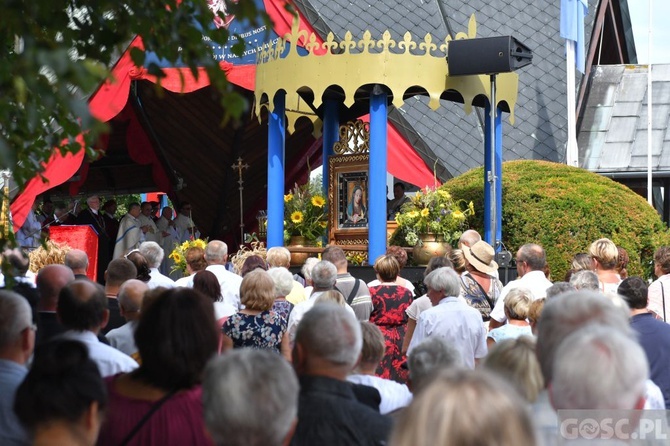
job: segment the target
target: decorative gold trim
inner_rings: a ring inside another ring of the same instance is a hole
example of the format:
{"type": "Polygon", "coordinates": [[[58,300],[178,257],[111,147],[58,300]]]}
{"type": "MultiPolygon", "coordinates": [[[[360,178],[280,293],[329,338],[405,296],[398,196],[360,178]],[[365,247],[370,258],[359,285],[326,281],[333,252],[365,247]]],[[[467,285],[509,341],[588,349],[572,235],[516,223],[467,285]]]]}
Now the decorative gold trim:
{"type": "MultiPolygon", "coordinates": [[[[423,89],[429,97],[429,106],[433,109],[440,107],[440,96],[447,91],[457,91],[463,99],[465,112],[469,114],[472,109],[472,102],[478,96],[490,97],[490,76],[449,76],[446,55],[451,36],[440,42],[435,42],[429,33],[421,40],[416,42],[408,31],[400,41],[393,40],[389,31],[384,32],[380,40],[373,40],[370,31],[365,31],[362,39],[356,41],[348,31],[343,41],[337,42],[331,32],[323,44],[317,43],[315,35],[299,30],[297,17],[293,23],[292,32],[260,51],[257,55],[255,98],[255,113],[260,120],[261,107],[275,108],[272,99],[279,90],[286,90],[286,108],[296,110],[303,101],[297,91],[312,91],[314,98],[313,107],[320,107],[324,93],[329,87],[338,86],[344,91],[344,106],[353,106],[356,91],[362,87],[376,84],[385,86],[391,91],[393,104],[399,108],[404,102],[404,95],[409,90],[423,89]],[[295,42],[305,38],[308,55],[299,56],[296,45],[290,45],[286,51],[286,44],[295,42]]],[[[497,76],[497,103],[507,102],[510,110],[509,121],[514,123],[514,111],[518,90],[518,75],[514,73],[502,73],[497,76]]],[[[467,33],[458,33],[456,39],[475,38],[477,25],[474,13],[470,19],[467,33]]],[[[287,116],[289,122],[288,129],[293,129],[295,116],[287,116]]]]}
{"type": "Polygon", "coordinates": [[[334,153],[338,155],[343,155],[348,153],[355,154],[369,153],[369,143],[370,139],[369,132],[369,123],[359,120],[350,121],[339,127],[339,141],[335,142],[333,149],[334,153]]]}

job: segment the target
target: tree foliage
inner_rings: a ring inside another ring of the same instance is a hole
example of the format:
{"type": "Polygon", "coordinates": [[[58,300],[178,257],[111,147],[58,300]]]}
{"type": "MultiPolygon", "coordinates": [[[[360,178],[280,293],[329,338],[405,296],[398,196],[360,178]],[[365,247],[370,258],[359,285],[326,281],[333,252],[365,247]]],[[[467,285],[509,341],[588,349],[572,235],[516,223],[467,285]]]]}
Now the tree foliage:
{"type": "MultiPolygon", "coordinates": [[[[232,51],[240,55],[245,48],[240,36],[230,36],[226,28],[211,26],[215,17],[208,7],[209,0],[134,0],[122,1],[100,0],[70,0],[60,1],[38,0],[2,0],[0,19],[0,98],[0,168],[12,170],[15,181],[21,186],[40,169],[40,164],[51,156],[54,146],[64,152],[81,150],[81,145],[74,140],[83,131],[86,148],[90,151],[99,134],[107,127],[90,116],[87,105],[87,97],[110,73],[109,68],[135,35],[141,36],[145,48],[170,64],[180,63],[197,76],[197,67],[204,67],[212,85],[222,92],[222,105],[232,117],[240,116],[245,106],[243,98],[233,92],[211,51],[211,44],[225,44],[229,38],[237,39],[232,51]]],[[[258,12],[253,0],[227,3],[228,12],[240,20],[247,19],[256,25],[258,12]]],[[[134,49],[131,53],[134,63],[140,67],[145,59],[145,51],[134,49]]],[[[161,68],[155,63],[145,67],[150,74],[161,76],[161,68]]],[[[261,19],[268,25],[268,17],[264,14],[261,19]]],[[[216,13],[223,19],[223,12],[216,13]]]]}
{"type": "MultiPolygon", "coordinates": [[[[503,163],[502,237],[504,244],[513,252],[526,243],[540,243],[546,250],[553,280],[562,280],[569,267],[573,255],[580,252],[587,252],[591,242],[605,236],[628,251],[631,260],[628,269],[630,275],[642,275],[649,277],[652,271],[653,252],[658,246],[670,244],[670,234],[656,211],[640,196],[625,186],[602,176],[580,169],[560,164],[536,161],[515,161],[503,163]]],[[[474,202],[476,211],[475,229],[483,232],[484,181],[483,168],[477,168],[449,181],[444,185],[455,197],[474,202]]]]}

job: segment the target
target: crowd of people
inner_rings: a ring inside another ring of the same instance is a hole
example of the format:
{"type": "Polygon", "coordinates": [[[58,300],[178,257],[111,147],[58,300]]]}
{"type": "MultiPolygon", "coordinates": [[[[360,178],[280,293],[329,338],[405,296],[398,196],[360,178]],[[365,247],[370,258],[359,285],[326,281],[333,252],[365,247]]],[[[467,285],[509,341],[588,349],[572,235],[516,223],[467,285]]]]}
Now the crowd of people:
{"type": "MultiPolygon", "coordinates": [[[[174,281],[159,271],[165,254],[160,236],[164,223],[149,224],[142,204],[128,213],[157,237],[128,245],[103,268],[104,286],[86,278],[87,253],[70,249],[63,264],[45,265],[33,279],[27,275],[28,258],[19,250],[4,252],[3,259],[20,288],[0,291],[0,444],[147,445],[469,445],[562,445],[558,410],[622,410],[670,408],[670,326],[666,321],[665,289],[670,276],[670,247],[659,247],[654,257],[657,280],[652,283],[626,273],[627,254],[606,238],[594,241],[587,253],[577,254],[565,281],[551,282],[543,247],[530,242],[516,251],[518,278],[504,285],[499,279],[493,248],[473,230],[466,231],[450,255],[431,259],[421,285],[402,277],[408,254],[395,246],[373,262],[377,280],[367,283],[351,274],[342,247],[328,245],[319,258],[309,258],[298,275],[289,272],[290,252],[282,246],[268,249],[265,257],[250,255],[238,271],[230,271],[227,245],[218,239],[186,251],[187,277],[174,281]]],[[[118,232],[126,231],[128,222],[120,221],[118,232]]]]}

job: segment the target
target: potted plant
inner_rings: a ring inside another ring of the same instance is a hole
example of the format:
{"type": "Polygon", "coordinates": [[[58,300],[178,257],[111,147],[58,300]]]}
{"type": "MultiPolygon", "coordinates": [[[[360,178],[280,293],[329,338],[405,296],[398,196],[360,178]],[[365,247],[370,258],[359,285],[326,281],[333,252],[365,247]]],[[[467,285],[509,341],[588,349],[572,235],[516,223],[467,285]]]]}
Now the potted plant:
{"type": "Polygon", "coordinates": [[[426,264],[430,257],[448,254],[450,246],[459,239],[463,231],[468,228],[468,220],[474,213],[474,206],[472,202],[467,203],[463,200],[454,200],[450,193],[443,188],[426,188],[416,193],[407,203],[402,206],[401,211],[395,216],[398,227],[394,239],[399,239],[408,245],[414,247],[413,256],[417,264],[426,264]]]}
{"type": "Polygon", "coordinates": [[[300,186],[296,184],[290,192],[284,196],[284,240],[286,245],[303,246],[315,246],[325,234],[325,230],[327,226],[326,201],[316,185],[310,183],[300,186]]]}

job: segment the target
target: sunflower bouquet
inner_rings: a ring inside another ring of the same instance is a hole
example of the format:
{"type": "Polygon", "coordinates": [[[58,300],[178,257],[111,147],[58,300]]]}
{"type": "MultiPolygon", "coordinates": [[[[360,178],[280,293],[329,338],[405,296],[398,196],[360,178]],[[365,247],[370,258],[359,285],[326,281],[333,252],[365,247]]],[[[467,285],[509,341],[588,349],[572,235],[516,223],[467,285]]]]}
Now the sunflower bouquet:
{"type": "Polygon", "coordinates": [[[474,206],[472,202],[467,203],[463,200],[454,200],[450,193],[443,189],[435,189],[427,188],[417,192],[401,209],[401,212],[396,215],[396,220],[398,224],[397,235],[411,247],[420,242],[420,235],[433,234],[441,241],[451,244],[460,238],[461,234],[468,226],[467,221],[474,213],[474,206]]]}
{"type": "Polygon", "coordinates": [[[302,236],[310,243],[316,243],[319,238],[325,235],[325,230],[327,226],[326,203],[324,196],[320,193],[315,185],[309,183],[302,186],[295,185],[289,193],[284,196],[284,239],[287,244],[292,236],[302,236]]]}
{"type": "Polygon", "coordinates": [[[194,248],[199,248],[203,250],[205,249],[207,244],[207,240],[199,239],[193,240],[187,240],[180,244],[176,244],[172,252],[168,256],[174,263],[171,272],[181,271],[182,273],[186,273],[186,254],[189,249],[194,248]]]}

